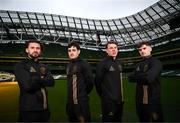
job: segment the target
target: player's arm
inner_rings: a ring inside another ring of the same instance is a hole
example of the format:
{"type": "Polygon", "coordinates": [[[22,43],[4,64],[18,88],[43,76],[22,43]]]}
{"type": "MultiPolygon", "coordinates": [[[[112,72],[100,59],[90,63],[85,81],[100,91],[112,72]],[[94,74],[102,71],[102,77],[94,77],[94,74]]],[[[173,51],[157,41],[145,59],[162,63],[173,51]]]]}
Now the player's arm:
{"type": "Polygon", "coordinates": [[[39,78],[39,76],[35,73],[37,72],[32,73],[34,72],[31,73],[25,63],[19,63],[17,64],[16,64],[14,73],[15,73],[16,78],[18,82],[20,89],[24,90],[25,91],[31,92],[32,91],[37,90],[41,88],[41,84],[39,83],[37,83],[37,81],[39,78]]]}
{"type": "Polygon", "coordinates": [[[92,91],[94,84],[92,71],[90,66],[86,61],[83,65],[84,70],[84,74],[83,74],[85,77],[86,85],[86,89],[88,94],[92,91]]]}
{"type": "Polygon", "coordinates": [[[151,65],[150,69],[147,69],[149,70],[144,73],[146,75],[142,78],[145,80],[143,81],[148,83],[146,84],[154,82],[156,78],[157,79],[160,75],[162,70],[162,64],[158,59],[154,59],[151,63],[151,65]]]}
{"type": "Polygon", "coordinates": [[[48,69],[47,66],[43,65],[40,65],[40,75],[39,84],[40,82],[42,86],[54,86],[54,79],[51,73],[48,69]]]}

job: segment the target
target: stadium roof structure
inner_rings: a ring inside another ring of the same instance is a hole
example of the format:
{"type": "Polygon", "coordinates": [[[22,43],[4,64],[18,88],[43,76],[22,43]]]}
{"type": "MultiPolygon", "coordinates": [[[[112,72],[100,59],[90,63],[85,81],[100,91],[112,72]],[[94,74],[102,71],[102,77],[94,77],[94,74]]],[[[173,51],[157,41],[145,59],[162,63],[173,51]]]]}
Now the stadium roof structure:
{"type": "Polygon", "coordinates": [[[66,47],[69,42],[74,41],[78,42],[83,48],[90,49],[103,49],[105,44],[108,40],[113,40],[117,41],[119,46],[121,50],[126,50],[134,48],[137,43],[145,40],[157,44],[163,44],[165,40],[161,40],[161,38],[168,40],[172,40],[179,37],[180,31],[180,0],[161,0],[156,3],[142,11],[130,16],[125,17],[116,19],[100,20],[92,19],[80,18],[68,16],[57,15],[44,13],[28,12],[18,11],[0,10],[0,43],[6,43],[10,41],[21,43],[26,41],[30,39],[35,39],[43,41],[47,43],[56,43],[61,45],[66,47]]]}

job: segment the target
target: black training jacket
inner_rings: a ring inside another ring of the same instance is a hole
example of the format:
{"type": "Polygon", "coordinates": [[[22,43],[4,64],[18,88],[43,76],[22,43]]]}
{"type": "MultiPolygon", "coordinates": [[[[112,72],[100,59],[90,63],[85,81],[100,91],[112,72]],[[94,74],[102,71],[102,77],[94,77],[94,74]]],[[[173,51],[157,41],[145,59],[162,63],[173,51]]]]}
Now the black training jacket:
{"type": "Polygon", "coordinates": [[[45,87],[50,86],[54,86],[54,81],[53,77],[50,72],[45,65],[35,61],[29,58],[26,59],[26,60],[16,64],[15,69],[15,75],[20,89],[19,106],[20,110],[23,111],[40,111],[48,108],[47,91],[45,87]]]}
{"type": "Polygon", "coordinates": [[[123,93],[122,76],[122,67],[119,60],[115,59],[114,59],[111,57],[105,57],[98,65],[96,71],[95,80],[95,84],[97,92],[102,99],[103,100],[107,102],[112,102],[120,104],[123,102],[123,93]]]}
{"type": "Polygon", "coordinates": [[[83,60],[79,58],[78,58],[74,60],[71,60],[67,67],[67,77],[68,101],[66,102],[70,103],[77,104],[82,101],[88,101],[89,98],[88,95],[91,91],[93,88],[93,77],[92,72],[90,66],[87,61],[83,60]]]}
{"type": "Polygon", "coordinates": [[[148,104],[160,104],[160,81],[159,77],[161,73],[162,69],[162,65],[160,61],[156,58],[151,56],[147,58],[144,58],[141,62],[137,64],[135,70],[129,77],[129,81],[132,82],[136,82],[136,99],[137,103],[148,104]]]}

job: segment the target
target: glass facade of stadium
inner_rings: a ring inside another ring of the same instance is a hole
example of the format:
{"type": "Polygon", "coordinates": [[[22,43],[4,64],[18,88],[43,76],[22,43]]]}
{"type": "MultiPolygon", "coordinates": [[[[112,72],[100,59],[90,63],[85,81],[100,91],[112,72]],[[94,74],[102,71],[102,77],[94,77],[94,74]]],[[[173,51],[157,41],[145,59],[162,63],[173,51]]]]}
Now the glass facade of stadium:
{"type": "Polygon", "coordinates": [[[66,16],[32,12],[12,11],[4,10],[0,10],[0,37],[1,35],[0,43],[6,43],[10,41],[15,41],[20,43],[25,41],[29,39],[34,39],[41,40],[48,43],[55,43],[60,44],[63,46],[67,46],[67,42],[68,43],[73,40],[79,42],[83,48],[88,49],[95,49],[95,50],[104,48],[104,44],[108,41],[112,39],[118,42],[121,51],[133,50],[134,46],[139,42],[144,40],[151,41],[154,46],[164,44],[170,41],[176,40],[180,37],[176,35],[180,30],[179,25],[174,27],[174,22],[179,24],[180,18],[180,0],[161,0],[144,10],[137,13],[133,15],[121,18],[105,20],[100,20],[81,18],[66,16]],[[162,40],[160,39],[166,37],[167,40],[162,40]]]}

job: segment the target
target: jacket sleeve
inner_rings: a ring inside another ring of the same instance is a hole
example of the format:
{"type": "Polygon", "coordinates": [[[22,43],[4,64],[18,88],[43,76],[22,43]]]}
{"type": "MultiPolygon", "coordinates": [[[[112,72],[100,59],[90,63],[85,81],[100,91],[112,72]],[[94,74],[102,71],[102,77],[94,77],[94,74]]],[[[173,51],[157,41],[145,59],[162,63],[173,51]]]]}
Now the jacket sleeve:
{"type": "Polygon", "coordinates": [[[42,86],[54,86],[54,79],[51,73],[48,69],[47,66],[46,66],[42,64],[42,66],[41,64],[39,70],[40,68],[40,80],[39,81],[42,86]]]}
{"type": "Polygon", "coordinates": [[[101,61],[97,66],[95,77],[95,84],[96,90],[99,96],[101,97],[102,96],[102,92],[101,83],[103,80],[104,71],[103,64],[101,61]]]}
{"type": "MultiPolygon", "coordinates": [[[[145,77],[147,76],[146,73],[139,71],[134,70],[133,72],[129,74],[128,79],[129,82],[136,83],[143,84],[145,83],[141,83],[145,81],[145,77]]],[[[139,68],[139,64],[137,64],[135,68],[136,70],[138,66],[139,68]]]]}
{"type": "Polygon", "coordinates": [[[152,83],[157,79],[160,74],[162,69],[162,65],[160,61],[156,59],[153,59],[150,63],[150,68],[145,72],[135,72],[135,74],[130,77],[129,76],[129,80],[133,81],[132,80],[140,84],[147,84],[152,83]]]}
{"type": "Polygon", "coordinates": [[[147,81],[146,79],[147,75],[146,73],[139,72],[137,73],[131,74],[129,77],[129,81],[131,82],[135,82],[141,84],[147,84],[146,80],[147,81]]]}
{"type": "Polygon", "coordinates": [[[151,66],[146,72],[142,73],[141,77],[140,75],[140,79],[143,80],[141,81],[147,84],[154,82],[160,75],[162,70],[162,66],[161,62],[157,59],[153,59],[151,63],[151,66]]]}
{"type": "Polygon", "coordinates": [[[86,86],[87,94],[88,94],[92,91],[94,84],[93,76],[92,71],[90,65],[86,62],[85,61],[83,65],[84,71],[83,69],[84,73],[85,74],[83,74],[85,78],[86,86]]]}
{"type": "Polygon", "coordinates": [[[16,64],[14,73],[15,73],[16,78],[18,82],[20,89],[24,90],[25,91],[29,92],[40,89],[41,88],[41,84],[36,81],[40,78],[39,77],[36,73],[30,73],[28,68],[26,67],[25,63],[19,63],[17,64],[16,64]]]}

